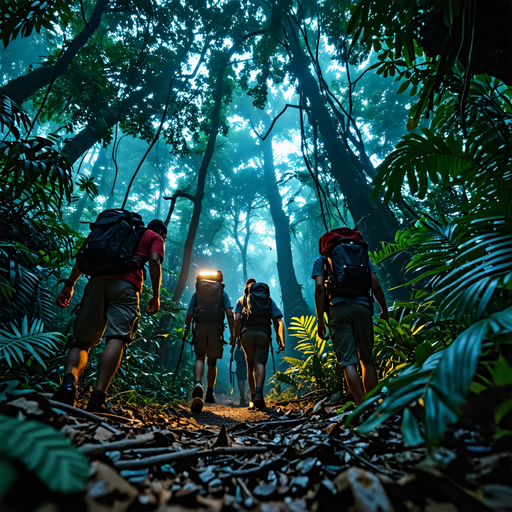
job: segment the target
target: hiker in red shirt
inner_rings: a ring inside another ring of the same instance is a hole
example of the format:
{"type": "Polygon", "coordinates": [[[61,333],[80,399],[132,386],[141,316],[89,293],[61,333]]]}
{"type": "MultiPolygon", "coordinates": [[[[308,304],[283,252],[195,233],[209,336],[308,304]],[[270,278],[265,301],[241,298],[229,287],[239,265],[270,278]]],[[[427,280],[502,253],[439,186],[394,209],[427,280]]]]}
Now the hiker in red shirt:
{"type": "MultiPolygon", "coordinates": [[[[105,405],[106,393],[119,366],[126,346],[135,339],[140,317],[140,300],[144,279],[143,264],[135,270],[125,273],[93,276],[86,286],[74,324],[72,337],[68,345],[69,350],[65,362],[63,383],[52,399],[74,406],[76,404],[77,384],[79,377],[87,365],[88,355],[91,348],[101,343],[102,338],[106,337],[106,345],[99,362],[97,381],[85,410],[95,413],[107,413],[105,405]]],[[[138,244],[133,256],[134,260],[148,261],[153,294],[148,304],[147,310],[149,314],[155,314],[160,310],[161,264],[164,258],[164,244],[167,232],[167,228],[161,220],[154,220],[149,223],[138,244]]],[[[74,285],[82,273],[76,262],[68,279],[64,281],[65,285],[57,298],[57,305],[68,308],[74,285]]]]}
{"type": "Polygon", "coordinates": [[[338,363],[344,372],[347,384],[357,404],[362,403],[365,394],[377,385],[378,380],[372,354],[374,339],[372,316],[374,296],[381,308],[380,318],[388,320],[389,315],[383,291],[378,280],[375,267],[369,258],[367,245],[358,230],[343,227],[330,231],[321,237],[319,243],[320,256],[315,260],[311,278],[315,279],[315,301],[318,324],[318,335],[323,338],[326,333],[323,313],[327,314],[330,335],[338,363]],[[358,375],[357,366],[361,364],[363,379],[358,375]]]}

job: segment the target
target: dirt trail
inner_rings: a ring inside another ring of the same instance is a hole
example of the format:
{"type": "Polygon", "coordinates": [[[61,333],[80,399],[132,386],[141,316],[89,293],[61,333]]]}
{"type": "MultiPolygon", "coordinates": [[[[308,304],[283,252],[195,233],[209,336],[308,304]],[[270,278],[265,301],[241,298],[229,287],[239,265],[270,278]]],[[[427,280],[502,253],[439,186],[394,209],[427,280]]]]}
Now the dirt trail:
{"type": "Polygon", "coordinates": [[[240,407],[236,401],[231,397],[221,395],[217,397],[217,404],[206,404],[201,412],[194,414],[185,406],[179,408],[180,415],[184,416],[191,422],[200,426],[213,427],[213,430],[218,430],[223,425],[229,428],[239,423],[245,422],[248,423],[282,418],[286,418],[282,413],[280,409],[277,410],[270,405],[261,411],[244,407],[240,407]]]}
{"type": "Polygon", "coordinates": [[[402,438],[402,418],[391,418],[364,438],[345,424],[349,412],[321,402],[308,404],[306,408],[272,405],[261,411],[239,407],[235,396],[217,396],[217,405],[207,405],[200,414],[192,414],[186,406],[175,408],[146,407],[142,408],[127,404],[116,407],[127,421],[84,417],[83,410],[70,408],[64,413],[40,395],[33,393],[21,397],[14,395],[3,406],[3,412],[14,418],[23,417],[53,426],[69,438],[89,460],[90,466],[85,491],[75,495],[59,494],[44,487],[35,473],[22,465],[17,466],[20,476],[2,504],[4,510],[37,510],[43,502],[58,504],[52,510],[101,510],[159,512],[184,512],[194,510],[205,512],[306,512],[372,510],[418,512],[475,510],[510,510],[511,452],[493,453],[469,450],[474,444],[474,433],[458,428],[459,442],[455,447],[439,450],[440,463],[428,459],[425,445],[410,447],[402,438]],[[495,501],[486,501],[490,495],[495,501]]]}

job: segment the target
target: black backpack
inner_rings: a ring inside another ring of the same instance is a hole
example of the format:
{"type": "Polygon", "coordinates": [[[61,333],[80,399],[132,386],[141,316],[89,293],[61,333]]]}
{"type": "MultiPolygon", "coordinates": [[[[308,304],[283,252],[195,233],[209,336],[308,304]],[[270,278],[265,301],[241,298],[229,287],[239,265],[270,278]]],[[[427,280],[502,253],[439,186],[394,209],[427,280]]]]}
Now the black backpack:
{"type": "Polygon", "coordinates": [[[196,284],[196,292],[194,302],[194,321],[200,323],[209,323],[222,325],[224,321],[224,302],[223,298],[224,284],[217,280],[201,279],[198,277],[196,284]]]}
{"type": "Polygon", "coordinates": [[[271,299],[268,285],[264,283],[258,282],[256,283],[251,283],[245,286],[244,293],[242,300],[241,324],[243,329],[250,327],[262,328],[271,333],[271,299]]]}
{"type": "Polygon", "coordinates": [[[109,209],[99,214],[95,222],[90,224],[91,232],[78,252],[76,258],[79,269],[84,274],[92,276],[127,273],[142,267],[146,259],[142,258],[135,260],[133,256],[146,229],[140,215],[123,209],[109,209]]]}
{"type": "Polygon", "coordinates": [[[359,241],[353,238],[341,238],[335,247],[328,249],[324,257],[326,258],[328,279],[327,286],[327,292],[331,297],[335,297],[339,296],[352,298],[356,297],[369,296],[371,288],[371,273],[369,263],[368,246],[365,242],[359,241]]]}

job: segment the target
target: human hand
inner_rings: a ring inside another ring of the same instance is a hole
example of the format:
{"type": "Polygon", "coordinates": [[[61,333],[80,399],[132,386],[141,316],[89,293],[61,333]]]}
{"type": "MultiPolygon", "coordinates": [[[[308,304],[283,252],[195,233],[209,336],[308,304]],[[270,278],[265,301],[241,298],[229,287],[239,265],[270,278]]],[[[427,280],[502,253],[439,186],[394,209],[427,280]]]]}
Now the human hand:
{"type": "Polygon", "coordinates": [[[159,311],[160,307],[160,298],[158,297],[153,297],[149,300],[148,304],[147,311],[149,315],[151,315],[155,314],[159,311]]]}
{"type": "Polygon", "coordinates": [[[73,288],[69,286],[64,286],[62,290],[59,295],[58,295],[56,300],[56,304],[61,307],[68,307],[69,305],[70,300],[73,294],[73,288]]]}
{"type": "Polygon", "coordinates": [[[233,346],[235,345],[236,340],[236,336],[234,335],[230,335],[229,342],[230,345],[233,346]]]}
{"type": "Polygon", "coordinates": [[[382,311],[379,316],[379,318],[384,320],[389,323],[389,320],[390,316],[388,311],[386,310],[387,311],[382,311]]]}
{"type": "Polygon", "coordinates": [[[278,352],[281,352],[285,350],[285,346],[284,342],[280,339],[277,340],[278,344],[278,352]]]}
{"type": "Polygon", "coordinates": [[[326,336],[326,327],[323,321],[323,319],[318,319],[318,323],[317,334],[320,338],[324,339],[326,336]]]}

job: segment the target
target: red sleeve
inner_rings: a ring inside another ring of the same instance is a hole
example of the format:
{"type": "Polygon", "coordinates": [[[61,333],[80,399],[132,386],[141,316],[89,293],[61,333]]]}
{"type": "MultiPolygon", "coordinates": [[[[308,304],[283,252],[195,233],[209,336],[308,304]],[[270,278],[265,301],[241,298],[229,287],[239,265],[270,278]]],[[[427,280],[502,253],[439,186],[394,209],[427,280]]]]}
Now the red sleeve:
{"type": "Polygon", "coordinates": [[[150,240],[148,255],[153,252],[157,252],[161,257],[162,262],[163,261],[165,256],[164,249],[164,242],[161,236],[156,233],[152,231],[148,230],[148,231],[152,236],[150,240]]]}

